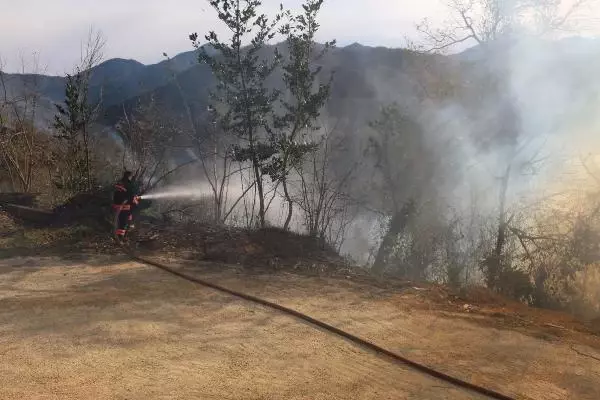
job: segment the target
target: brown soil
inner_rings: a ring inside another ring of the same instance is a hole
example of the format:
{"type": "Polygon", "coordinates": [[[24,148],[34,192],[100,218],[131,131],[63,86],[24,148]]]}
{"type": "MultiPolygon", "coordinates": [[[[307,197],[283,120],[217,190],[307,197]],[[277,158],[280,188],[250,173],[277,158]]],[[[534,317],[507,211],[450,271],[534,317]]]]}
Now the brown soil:
{"type": "MultiPolygon", "coordinates": [[[[116,258],[93,258],[75,264],[48,258],[16,258],[0,261],[0,385],[3,399],[397,399],[470,399],[479,397],[386,360],[321,331],[273,311],[247,303],[182,280],[153,268],[116,258]]],[[[523,326],[514,326],[512,320],[482,303],[467,309],[462,299],[439,288],[408,285],[375,285],[365,280],[300,275],[283,272],[249,274],[245,269],[205,263],[202,267],[181,264],[186,272],[272,300],[310,314],[420,362],[521,399],[600,399],[600,361],[600,341],[581,326],[548,327],[521,316],[523,326]]]]}
{"type": "Polygon", "coordinates": [[[478,398],[367,353],[343,341],[284,316],[187,283],[155,269],[132,263],[108,264],[110,260],[93,262],[100,265],[80,264],[65,265],[49,259],[14,259],[3,262],[0,271],[0,383],[3,399],[342,399],[396,399],[409,398],[432,399],[461,399],[478,398]]]}

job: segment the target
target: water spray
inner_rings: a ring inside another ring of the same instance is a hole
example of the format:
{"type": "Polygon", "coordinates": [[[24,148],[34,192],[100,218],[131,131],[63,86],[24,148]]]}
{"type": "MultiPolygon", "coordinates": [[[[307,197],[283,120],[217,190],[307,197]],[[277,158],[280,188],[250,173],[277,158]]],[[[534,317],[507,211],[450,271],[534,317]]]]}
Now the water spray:
{"type": "Polygon", "coordinates": [[[171,199],[180,199],[184,198],[191,199],[198,199],[208,194],[207,192],[200,189],[174,189],[160,192],[145,194],[138,196],[140,200],[148,200],[171,199]]]}

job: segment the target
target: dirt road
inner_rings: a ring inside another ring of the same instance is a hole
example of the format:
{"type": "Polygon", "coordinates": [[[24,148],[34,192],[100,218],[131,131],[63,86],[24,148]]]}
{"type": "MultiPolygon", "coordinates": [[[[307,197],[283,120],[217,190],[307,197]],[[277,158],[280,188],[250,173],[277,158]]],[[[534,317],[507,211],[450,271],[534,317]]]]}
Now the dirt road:
{"type": "MultiPolygon", "coordinates": [[[[395,364],[288,317],[194,285],[147,266],[113,259],[100,259],[68,263],[54,259],[14,259],[0,261],[0,399],[436,399],[476,399],[481,398],[395,364]]],[[[193,269],[193,273],[288,305],[372,340],[402,354],[522,399],[600,399],[600,362],[574,352],[569,344],[488,327],[483,323],[411,306],[396,294],[371,292],[350,283],[285,274],[245,276],[229,269],[222,271],[193,269]]],[[[587,354],[599,354],[588,344],[576,348],[587,354]]]]}

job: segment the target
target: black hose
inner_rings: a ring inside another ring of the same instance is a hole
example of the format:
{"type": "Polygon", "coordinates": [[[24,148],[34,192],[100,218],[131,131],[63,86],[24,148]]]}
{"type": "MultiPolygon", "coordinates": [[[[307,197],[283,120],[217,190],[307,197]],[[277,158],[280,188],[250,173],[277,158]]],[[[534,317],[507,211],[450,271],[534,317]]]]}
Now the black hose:
{"type": "Polygon", "coordinates": [[[252,302],[280,311],[337,335],[357,345],[388,357],[398,363],[404,364],[422,373],[444,381],[453,385],[488,397],[492,399],[503,400],[514,400],[513,398],[497,392],[446,374],[406,358],[389,350],[383,348],[373,343],[337,328],[300,312],[260,298],[240,292],[229,289],[221,286],[189,275],[170,267],[155,261],[145,259],[136,255],[128,249],[124,248],[133,260],[156,267],[167,272],[191,282],[252,302]]]}

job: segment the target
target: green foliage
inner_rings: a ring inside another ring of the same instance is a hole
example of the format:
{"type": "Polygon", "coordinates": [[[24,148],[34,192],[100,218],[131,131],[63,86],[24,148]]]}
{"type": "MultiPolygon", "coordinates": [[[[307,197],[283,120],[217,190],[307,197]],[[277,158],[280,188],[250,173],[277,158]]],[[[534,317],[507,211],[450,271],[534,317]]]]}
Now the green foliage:
{"type": "Polygon", "coordinates": [[[265,211],[263,183],[263,168],[265,157],[270,151],[265,150],[271,143],[265,136],[271,129],[269,125],[274,103],[279,97],[279,91],[267,88],[266,81],[280,63],[281,56],[276,51],[273,59],[266,59],[260,54],[269,40],[273,39],[277,32],[277,25],[281,19],[281,15],[277,15],[272,21],[258,11],[263,2],[256,0],[211,0],[210,4],[217,11],[219,19],[233,32],[229,41],[222,41],[214,31],[210,31],[205,37],[208,45],[202,46],[198,41],[198,34],[190,34],[190,39],[199,51],[199,61],[208,65],[217,81],[216,88],[210,94],[214,104],[212,108],[215,120],[225,132],[236,136],[246,144],[237,149],[238,161],[251,161],[259,199],[259,214],[261,226],[265,225],[265,211]],[[242,42],[250,36],[248,47],[242,42]]]}
{"type": "Polygon", "coordinates": [[[90,121],[92,115],[93,109],[88,103],[88,85],[83,73],[78,73],[74,75],[67,74],[66,79],[65,96],[64,105],[56,104],[57,115],[55,115],[54,126],[58,133],[57,137],[68,140],[76,140],[82,130],[86,128],[86,124],[90,121]]]}
{"type": "Polygon", "coordinates": [[[282,98],[281,103],[282,114],[275,117],[274,124],[275,130],[271,132],[271,140],[276,152],[265,171],[274,181],[282,184],[285,198],[288,205],[288,211],[284,226],[288,230],[293,212],[293,203],[288,186],[288,176],[292,168],[297,168],[304,160],[308,154],[318,149],[319,144],[312,142],[312,132],[318,130],[317,120],[329,97],[333,75],[324,83],[318,82],[322,68],[316,64],[336,42],[326,42],[320,50],[314,40],[319,27],[317,17],[324,0],[308,0],[302,6],[304,13],[295,16],[289,11],[285,13],[287,20],[279,32],[286,37],[288,54],[282,65],[283,79],[288,99],[282,98]]]}
{"type": "Polygon", "coordinates": [[[280,135],[273,135],[272,139],[272,143],[269,147],[271,156],[269,163],[263,167],[263,172],[271,177],[272,181],[286,182],[288,176],[292,167],[300,165],[305,158],[307,154],[319,149],[320,143],[311,141],[297,142],[287,135],[282,134],[280,135]]]}
{"type": "Polygon", "coordinates": [[[268,168],[268,173],[274,181],[285,181],[291,167],[299,164],[304,158],[306,154],[317,149],[319,145],[311,141],[310,133],[319,129],[316,123],[324,106],[329,98],[333,75],[324,83],[317,83],[323,67],[315,65],[334,45],[336,41],[326,42],[320,50],[316,49],[317,45],[314,40],[319,27],[317,16],[323,4],[323,0],[308,0],[303,6],[304,13],[300,15],[294,15],[288,10],[285,14],[287,21],[280,29],[280,33],[285,36],[288,50],[288,54],[282,65],[284,83],[290,98],[289,100],[281,99],[281,103],[284,113],[276,117],[274,123],[275,130],[271,133],[272,141],[277,153],[268,168]]]}
{"type": "Polygon", "coordinates": [[[209,65],[217,82],[216,89],[209,93],[215,105],[213,109],[218,121],[224,130],[250,142],[249,147],[258,142],[256,135],[260,129],[268,127],[268,117],[272,110],[273,103],[277,100],[280,92],[266,88],[265,82],[279,64],[279,55],[270,61],[261,58],[259,54],[266,44],[276,33],[275,27],[280,18],[278,15],[273,23],[263,14],[256,16],[262,2],[246,0],[241,2],[231,0],[213,0],[209,3],[217,10],[219,17],[233,33],[229,42],[221,41],[214,31],[205,36],[208,45],[202,47],[196,34],[189,35],[194,45],[199,51],[199,62],[209,65]],[[249,34],[253,35],[249,46],[244,47],[242,40],[249,34]],[[206,47],[211,49],[210,54],[206,47]]]}
{"type": "Polygon", "coordinates": [[[55,185],[60,189],[67,190],[75,193],[90,190],[94,185],[94,180],[91,168],[89,127],[94,117],[95,109],[88,101],[89,88],[88,73],[79,71],[75,75],[67,75],[64,105],[56,104],[57,113],[54,120],[54,127],[57,131],[57,137],[66,143],[66,168],[55,181],[55,185]]]}

